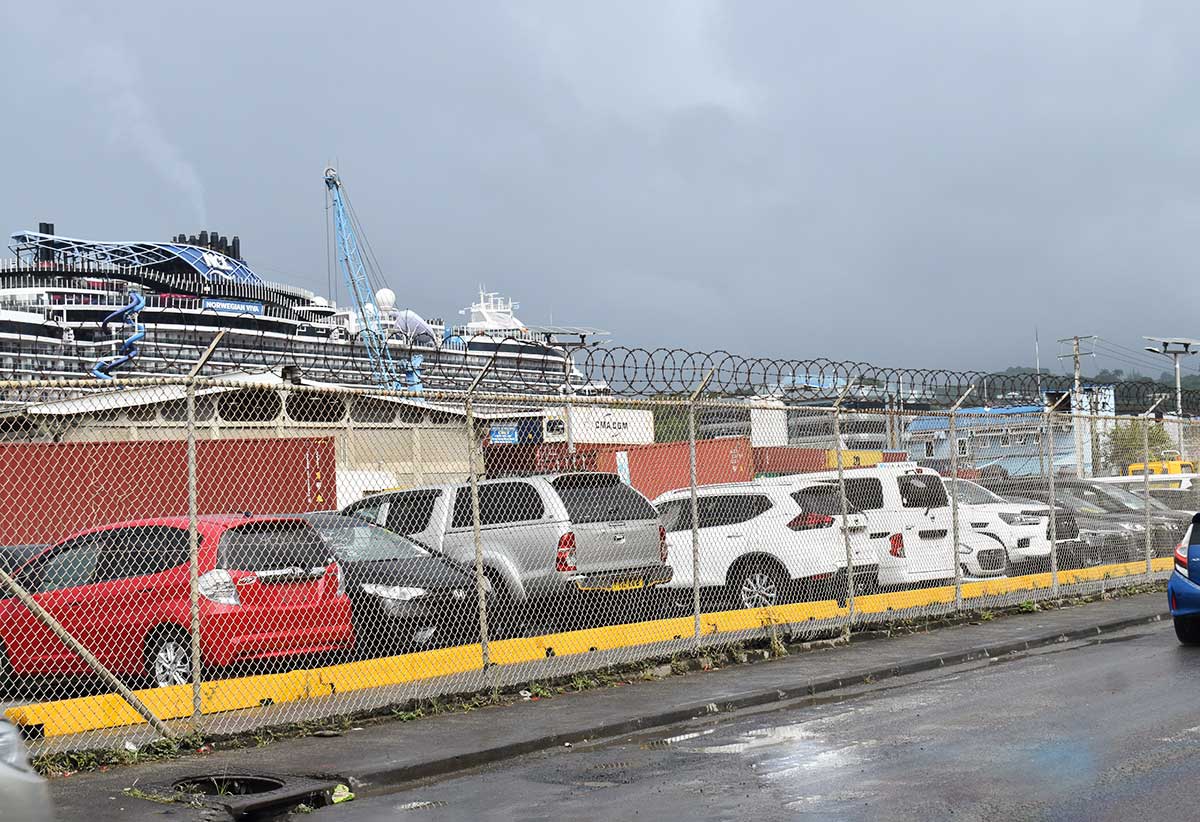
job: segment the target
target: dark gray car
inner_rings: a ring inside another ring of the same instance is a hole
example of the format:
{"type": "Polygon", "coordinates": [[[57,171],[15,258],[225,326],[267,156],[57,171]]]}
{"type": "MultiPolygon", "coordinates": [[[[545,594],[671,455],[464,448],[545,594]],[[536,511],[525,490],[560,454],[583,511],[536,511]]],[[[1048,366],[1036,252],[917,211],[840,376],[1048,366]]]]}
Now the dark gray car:
{"type": "MultiPolygon", "coordinates": [[[[1145,532],[1144,517],[1140,520],[1109,497],[1098,492],[1092,482],[1070,478],[1056,479],[1054,499],[1057,506],[1070,512],[1078,528],[1079,545],[1074,563],[1059,562],[1060,567],[1086,566],[1134,561],[1145,557],[1145,532]]],[[[1026,499],[1045,505],[1049,505],[1050,493],[1048,478],[1038,476],[1000,479],[991,478],[980,480],[983,485],[1006,499],[1015,500],[1026,499]]]]}
{"type": "Polygon", "coordinates": [[[415,541],[357,517],[328,511],[303,515],[330,548],[342,575],[342,585],[350,599],[356,647],[364,655],[389,655],[421,649],[478,642],[481,635],[478,614],[478,596],[472,570],[424,547],[415,541]]]}

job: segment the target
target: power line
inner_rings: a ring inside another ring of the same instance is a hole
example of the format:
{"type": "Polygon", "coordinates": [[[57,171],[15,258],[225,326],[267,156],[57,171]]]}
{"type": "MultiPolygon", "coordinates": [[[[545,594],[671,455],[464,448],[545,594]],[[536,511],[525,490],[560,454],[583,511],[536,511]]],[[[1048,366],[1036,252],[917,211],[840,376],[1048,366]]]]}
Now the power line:
{"type": "Polygon", "coordinates": [[[1162,362],[1148,357],[1145,353],[1131,349],[1120,344],[1099,337],[1093,345],[1104,350],[1109,357],[1115,359],[1121,359],[1126,362],[1135,362],[1146,368],[1153,370],[1161,370],[1162,362]]]}
{"type": "Polygon", "coordinates": [[[1162,363],[1107,348],[1101,342],[1096,345],[1098,349],[1097,355],[1109,360],[1113,360],[1128,365],[1152,372],[1149,376],[1162,372],[1162,363]]]}

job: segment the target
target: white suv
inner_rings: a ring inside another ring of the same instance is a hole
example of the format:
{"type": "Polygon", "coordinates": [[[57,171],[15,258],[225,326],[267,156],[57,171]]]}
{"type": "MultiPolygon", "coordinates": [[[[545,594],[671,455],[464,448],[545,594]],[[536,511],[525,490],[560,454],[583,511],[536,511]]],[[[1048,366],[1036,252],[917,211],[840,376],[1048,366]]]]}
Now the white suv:
{"type": "MultiPolygon", "coordinates": [[[[706,588],[723,588],[734,607],[763,607],[786,601],[798,593],[814,599],[842,598],[845,590],[846,557],[840,502],[836,488],[818,480],[795,476],[789,484],[759,481],[703,486],[697,489],[697,519],[699,543],[699,586],[706,588]]],[[[666,588],[690,589],[693,581],[691,500],[689,489],[679,489],[663,494],[654,501],[667,532],[668,556],[673,576],[666,588]]],[[[877,559],[866,538],[866,517],[860,513],[851,513],[844,524],[850,537],[857,590],[876,585],[877,559]]]]}
{"type": "Polygon", "coordinates": [[[945,478],[943,483],[952,488],[957,497],[960,527],[967,526],[973,531],[993,540],[1004,548],[1007,558],[1007,572],[1013,572],[1015,566],[1036,570],[1048,569],[1051,547],[1048,531],[1049,521],[1049,509],[1009,502],[986,488],[968,480],[945,478]]]}
{"type": "MultiPolygon", "coordinates": [[[[877,557],[879,585],[889,587],[934,583],[952,579],[955,574],[952,519],[948,496],[939,473],[908,462],[882,464],[868,468],[852,468],[844,471],[846,494],[851,510],[864,516],[866,528],[860,536],[868,542],[877,557]]],[[[958,558],[971,576],[994,576],[1004,573],[1005,551],[992,540],[960,527],[958,558]]],[[[772,478],[759,482],[788,485],[801,480],[807,482],[820,481],[837,489],[837,472],[827,472],[772,478]]]]}

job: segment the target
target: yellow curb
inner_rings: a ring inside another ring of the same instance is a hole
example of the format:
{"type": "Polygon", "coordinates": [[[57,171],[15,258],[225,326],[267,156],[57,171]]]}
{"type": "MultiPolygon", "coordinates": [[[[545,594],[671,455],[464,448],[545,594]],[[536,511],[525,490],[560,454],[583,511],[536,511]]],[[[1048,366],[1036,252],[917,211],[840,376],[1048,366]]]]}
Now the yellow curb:
{"type": "MultiPolygon", "coordinates": [[[[218,680],[202,683],[202,711],[205,715],[407,683],[482,669],[482,646],[474,644],[281,673],[218,680]]],[[[693,638],[694,620],[689,616],[489,642],[490,661],[498,665],[513,665],[554,656],[569,656],[693,638]]],[[[42,727],[43,736],[52,737],[144,723],[144,719],[116,694],[102,694],[8,708],[4,715],[17,725],[42,727]]],[[[848,609],[831,600],[701,614],[701,633],[707,636],[764,629],[772,625],[798,624],[847,616],[848,609]]],[[[954,586],[939,587],[855,597],[855,608],[859,613],[881,613],[955,602],[954,586]]],[[[1050,573],[965,583],[962,590],[965,602],[1005,594],[1051,588],[1050,573]]],[[[189,684],[134,692],[163,721],[192,716],[192,693],[189,684]]],[[[1058,572],[1060,584],[1144,575],[1146,566],[1143,561],[1058,572]]],[[[1165,572],[1173,567],[1172,557],[1152,559],[1152,570],[1165,572]]]]}

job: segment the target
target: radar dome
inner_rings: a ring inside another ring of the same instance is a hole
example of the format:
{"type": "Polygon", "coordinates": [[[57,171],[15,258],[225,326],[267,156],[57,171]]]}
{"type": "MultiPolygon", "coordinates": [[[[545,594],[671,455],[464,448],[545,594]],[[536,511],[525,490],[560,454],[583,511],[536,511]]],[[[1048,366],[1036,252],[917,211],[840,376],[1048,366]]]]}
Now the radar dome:
{"type": "Polygon", "coordinates": [[[376,294],[376,301],[380,309],[385,312],[395,308],[396,296],[394,291],[389,288],[382,288],[376,294]]]}

